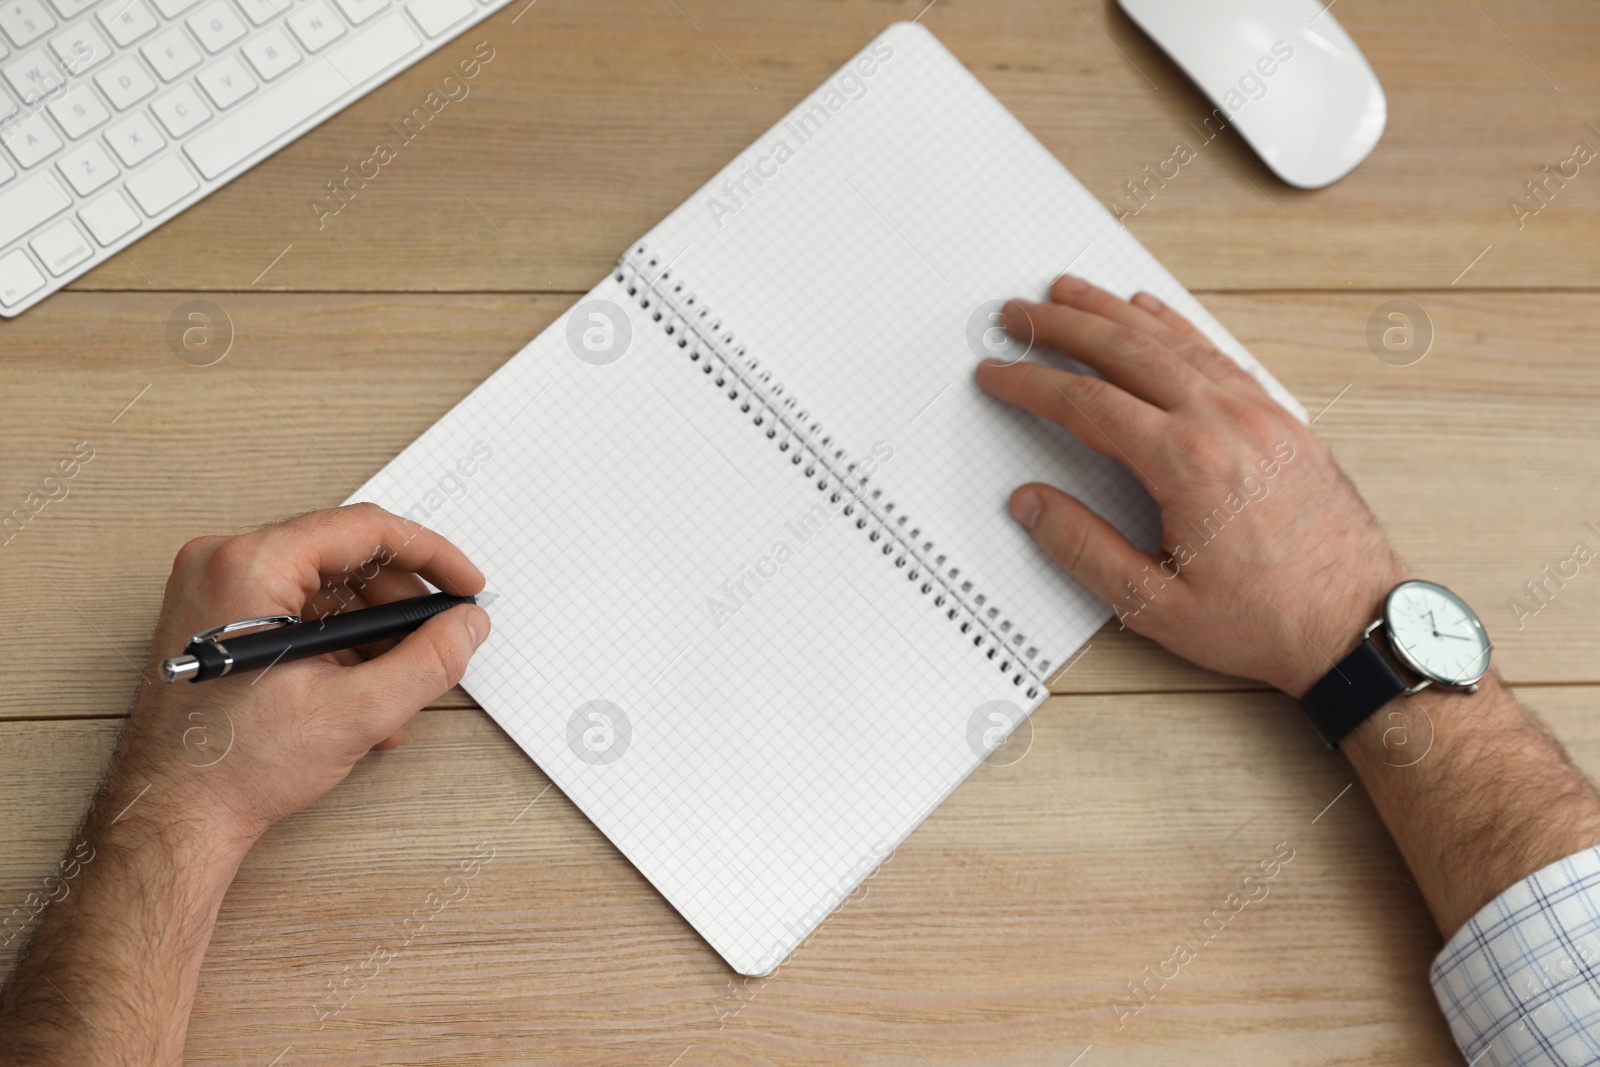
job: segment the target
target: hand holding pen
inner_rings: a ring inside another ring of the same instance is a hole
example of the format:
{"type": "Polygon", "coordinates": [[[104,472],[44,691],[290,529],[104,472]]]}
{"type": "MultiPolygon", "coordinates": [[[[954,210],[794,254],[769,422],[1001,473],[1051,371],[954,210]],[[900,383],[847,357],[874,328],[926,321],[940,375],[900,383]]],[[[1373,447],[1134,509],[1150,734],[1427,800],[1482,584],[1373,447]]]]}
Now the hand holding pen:
{"type": "Polygon", "coordinates": [[[496,598],[491,592],[465,596],[437,593],[305,621],[298,614],[260,617],[227,623],[194,635],[182,655],[162,661],[162,676],[168,683],[184,679],[196,682],[264,669],[289,661],[357,648],[409,634],[436,615],[462,604],[486,606],[496,598]],[[246,630],[254,631],[235,638],[228,635],[246,630]],[[279,629],[258,629],[273,626],[279,629]]]}
{"type": "Polygon", "coordinates": [[[370,504],[361,504],[312,513],[241,536],[197,538],[179,552],[166,588],[153,664],[120,744],[107,788],[141,797],[132,812],[165,807],[204,839],[246,844],[281,819],[309,805],[344,777],[369,750],[399,745],[404,723],[460,681],[470,657],[490,632],[490,617],[477,602],[485,579],[463,553],[442,536],[370,504]],[[336,615],[294,623],[320,591],[352,574],[371,574],[336,615]],[[284,621],[278,628],[208,634],[229,620],[284,621]],[[157,678],[221,679],[202,685],[167,685],[157,678]]]}

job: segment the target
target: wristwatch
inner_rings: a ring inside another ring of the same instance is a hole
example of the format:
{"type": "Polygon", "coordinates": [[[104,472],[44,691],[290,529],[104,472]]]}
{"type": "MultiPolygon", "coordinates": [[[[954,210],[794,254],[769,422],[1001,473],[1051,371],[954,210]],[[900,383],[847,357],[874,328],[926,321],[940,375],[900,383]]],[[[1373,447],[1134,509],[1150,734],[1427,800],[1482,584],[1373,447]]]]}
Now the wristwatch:
{"type": "Polygon", "coordinates": [[[1409,696],[1432,684],[1472,693],[1487,672],[1492,646],[1479,617],[1462,599],[1442,585],[1412,579],[1396,586],[1386,595],[1380,617],[1367,626],[1355,648],[1305,694],[1300,704],[1330,749],[1383,706],[1401,694],[1409,696]],[[1381,645],[1373,636],[1381,629],[1385,639],[1381,645]]]}

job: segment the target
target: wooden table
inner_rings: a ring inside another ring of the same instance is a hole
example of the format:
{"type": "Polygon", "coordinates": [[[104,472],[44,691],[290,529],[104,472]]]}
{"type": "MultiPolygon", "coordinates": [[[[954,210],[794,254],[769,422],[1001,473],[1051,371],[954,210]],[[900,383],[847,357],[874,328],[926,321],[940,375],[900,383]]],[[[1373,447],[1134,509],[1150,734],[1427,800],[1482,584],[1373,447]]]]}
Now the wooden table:
{"type": "MultiPolygon", "coordinates": [[[[1424,978],[1439,940],[1397,854],[1343,761],[1325,754],[1285,697],[1191,668],[1147,642],[1108,629],[1053,687],[1025,759],[971,778],[770,981],[740,982],[495,726],[458,692],[417,718],[402,749],[369,759],[326,800],[273,831],[249,857],[225,906],[204,972],[188,1045],[193,1063],[682,1064],[1446,1064],[1458,1059],[1424,978]],[[1112,1004],[1280,843],[1295,857],[1253,904],[1121,1028],[1112,1004]],[[454,865],[486,843],[494,849],[467,896],[422,925],[405,923],[454,865]],[[377,946],[405,942],[376,977],[354,980],[377,946]]],[[[129,701],[172,553],[190,535],[237,530],[340,500],[595,282],[623,249],[892,19],[916,17],[925,0],[544,0],[506,10],[0,332],[0,511],[20,504],[58,458],[89,441],[95,459],[1,551],[0,904],[20,904],[64,851],[129,701]],[[309,204],[482,39],[496,52],[470,90],[321,229],[309,204]],[[169,318],[196,297],[224,308],[236,335],[228,358],[205,369],[179,362],[167,345],[169,318]],[[222,494],[205,489],[208,456],[247,455],[248,476],[222,494]],[[85,666],[63,676],[44,649],[85,666]]],[[[1581,142],[1600,147],[1600,10],[1587,0],[1344,0],[1335,13],[1370,56],[1390,96],[1390,128],[1372,158],[1335,187],[1308,194],[1279,184],[1230,133],[1206,147],[1129,225],[1301,399],[1402,550],[1422,572],[1460,589],[1486,615],[1502,670],[1591,770],[1600,770],[1600,570],[1587,569],[1520,621],[1511,603],[1600,524],[1600,173],[1585,167],[1520,226],[1507,201],[1581,142]],[[1419,303],[1435,331],[1427,358],[1400,368],[1368,349],[1368,317],[1391,298],[1419,303]]],[[[1107,0],[941,0],[921,17],[1103,201],[1185,139],[1208,105],[1107,0]]]]}

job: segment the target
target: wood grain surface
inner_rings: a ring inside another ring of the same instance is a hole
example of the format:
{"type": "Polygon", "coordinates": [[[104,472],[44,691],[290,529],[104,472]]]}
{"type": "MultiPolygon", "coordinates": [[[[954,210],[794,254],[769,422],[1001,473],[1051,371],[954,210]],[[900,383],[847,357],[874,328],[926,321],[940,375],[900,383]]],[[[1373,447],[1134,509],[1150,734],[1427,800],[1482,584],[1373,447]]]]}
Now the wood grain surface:
{"type": "MultiPolygon", "coordinates": [[[[84,279],[79,288],[419,290],[588,290],[628,244],[676,206],[893,20],[917,17],[927,0],[540,0],[530,9],[520,0],[84,279]],[[496,51],[465,99],[450,105],[334,218],[320,219],[310,206],[343,171],[397,138],[391,130],[479,40],[496,51]]],[[[1523,183],[1568,160],[1577,141],[1600,150],[1599,8],[1585,0],[1434,0],[1402,5],[1344,0],[1335,14],[1363,48],[1388,93],[1387,133],[1369,161],[1329,189],[1301,193],[1278,182],[1232,131],[1207,144],[1194,129],[1213,108],[1110,0],[939,0],[921,19],[1103,201],[1110,203],[1183,142],[1198,154],[1129,226],[1191,289],[1445,287],[1491,244],[1460,285],[1519,288],[1593,286],[1600,277],[1600,176],[1585,166],[1521,227],[1507,200],[1530,200],[1523,183]]]]}
{"type": "MultiPolygon", "coordinates": [[[[458,690],[416,720],[402,749],[366,760],[343,786],[259,843],[226,902],[201,982],[188,1059],[217,1064],[1080,1064],[1440,1064],[1459,1061],[1424,978],[1439,938],[1372,808],[1283,697],[1193,667],[1110,625],[1053,685],[1020,761],[981,768],[769,981],[739,981],[527,758],[458,690]],[[1255,864],[1281,846],[1294,851],[1264,900],[1248,908],[1119,1029],[1118,1002],[1255,864]],[[464,897],[422,924],[414,918],[449,869],[484,846],[493,850],[464,897]],[[374,977],[367,963],[381,946],[395,953],[374,977]]],[[[0,514],[22,503],[63,456],[92,451],[69,490],[0,544],[0,907],[20,905],[66,847],[150,655],[152,626],[172,553],[192,535],[237,531],[339,501],[571,304],[627,246],[890,21],[919,16],[1104,203],[1194,134],[1204,99],[1110,2],[936,0],[520,0],[0,332],[0,514]],[[321,228],[309,205],[481,39],[496,51],[471,89],[321,228]],[[205,368],[176,359],[169,334],[192,300],[210,301],[228,355],[205,368]]],[[[1284,188],[1231,132],[1210,143],[1127,224],[1318,417],[1316,426],[1416,569],[1461,591],[1485,616],[1500,667],[1590,771],[1600,771],[1600,580],[1585,570],[1531,615],[1512,604],[1600,526],[1600,173],[1586,166],[1520,226],[1507,201],[1581,142],[1600,148],[1600,9],[1579,0],[1424,0],[1403,6],[1341,0],[1335,14],[1366,51],[1389,93],[1390,127],[1373,157],[1334,187],[1311,194],[1284,188]],[[1380,304],[1413,300],[1433,334],[1424,359],[1401,368],[1375,358],[1367,328],[1380,304]]]]}
{"type": "MultiPolygon", "coordinates": [[[[1094,1063],[1448,1064],[1458,1059],[1422,976],[1440,941],[1375,813],[1341,761],[1329,757],[1287,698],[1260,692],[1058,695],[1037,711],[1021,758],[976,773],[768,981],[737,979],[592,826],[479,711],[429,710],[412,722],[404,747],[366,760],[338,790],[269,834],[247,860],[223,908],[194,1016],[190,1061],[229,1064],[291,1063],[614,1064],[696,1064],[922,1063],[1065,1064],[1090,1044],[1094,1063]],[[1127,987],[1171,953],[1259,860],[1292,853],[1261,899],[1232,918],[1136,1015],[1125,1015],[1127,987]],[[424,922],[412,917],[463,858],[491,854],[462,896],[424,922]],[[362,968],[381,946],[383,966],[362,968]]],[[[67,844],[116,732],[112,720],[13,722],[0,732],[0,764],[8,768],[8,817],[0,827],[0,890],[21,900],[67,844]]],[[[1599,688],[1541,686],[1518,695],[1546,716],[1590,773],[1600,771],[1599,688]]]]}

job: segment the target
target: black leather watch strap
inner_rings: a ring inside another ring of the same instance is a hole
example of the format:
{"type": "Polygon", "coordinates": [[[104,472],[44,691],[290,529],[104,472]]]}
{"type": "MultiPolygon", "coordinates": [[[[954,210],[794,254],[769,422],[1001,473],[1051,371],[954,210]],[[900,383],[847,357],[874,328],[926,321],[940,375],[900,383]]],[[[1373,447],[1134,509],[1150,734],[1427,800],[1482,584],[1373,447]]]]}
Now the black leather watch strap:
{"type": "Polygon", "coordinates": [[[1410,687],[1368,636],[1332,670],[1313,686],[1302,698],[1301,705],[1328,746],[1336,747],[1343,738],[1387,703],[1410,687]]]}

